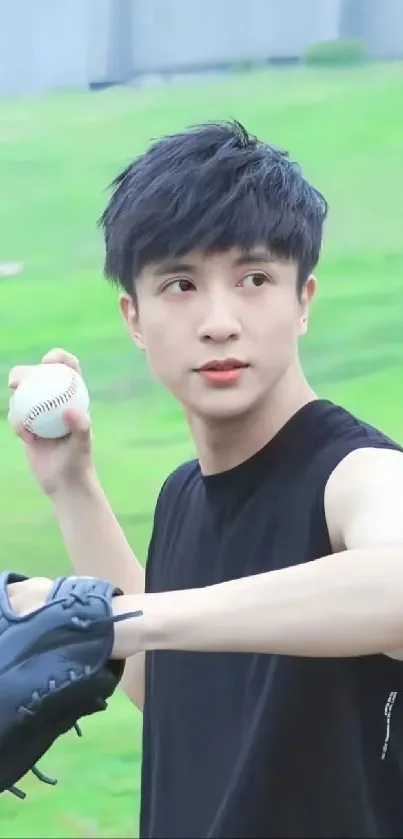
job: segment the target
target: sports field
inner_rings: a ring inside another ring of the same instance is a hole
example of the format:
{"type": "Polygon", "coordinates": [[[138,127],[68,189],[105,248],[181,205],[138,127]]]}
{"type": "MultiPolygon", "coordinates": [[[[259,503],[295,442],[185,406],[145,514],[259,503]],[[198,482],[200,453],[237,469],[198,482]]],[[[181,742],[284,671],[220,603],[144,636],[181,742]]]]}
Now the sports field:
{"type": "MultiPolygon", "coordinates": [[[[0,280],[1,469],[0,512],[2,567],[53,576],[69,568],[50,510],[27,471],[20,445],[6,426],[8,367],[21,362],[36,362],[51,346],[63,346],[80,356],[92,395],[96,461],[106,490],[139,558],[145,560],[155,496],[168,471],[193,452],[181,414],[171,399],[149,377],[143,358],[132,347],[117,313],[116,292],[102,280],[102,244],[95,223],[105,203],[107,182],[154,137],[209,119],[236,117],[265,140],[288,147],[330,202],[331,211],[319,275],[320,292],[313,308],[310,330],[302,349],[310,379],[320,394],[337,400],[403,441],[403,73],[403,64],[344,71],[278,71],[231,77],[226,83],[147,90],[115,89],[87,95],[62,94],[44,99],[0,101],[0,262],[22,261],[22,275],[0,280]]],[[[23,782],[29,797],[22,802],[5,793],[0,799],[0,837],[137,837],[141,717],[120,694],[114,697],[108,712],[83,722],[83,740],[70,733],[40,763],[42,770],[60,778],[57,788],[46,787],[31,777],[23,782]]]]}

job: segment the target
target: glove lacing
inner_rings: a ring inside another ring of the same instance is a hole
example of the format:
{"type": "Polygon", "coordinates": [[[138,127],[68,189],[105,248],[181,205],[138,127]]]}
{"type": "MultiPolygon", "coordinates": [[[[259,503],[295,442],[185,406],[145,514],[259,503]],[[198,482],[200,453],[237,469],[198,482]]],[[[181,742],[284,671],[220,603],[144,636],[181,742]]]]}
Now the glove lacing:
{"type": "MultiPolygon", "coordinates": [[[[60,605],[66,610],[72,607],[77,603],[85,607],[90,605],[90,599],[102,600],[109,607],[109,600],[101,594],[88,593],[85,597],[72,590],[69,597],[56,599],[47,604],[45,609],[55,605],[60,605]]],[[[18,714],[23,718],[34,716],[41,704],[43,697],[58,689],[55,679],[49,679],[47,693],[41,696],[37,690],[32,693],[32,700],[28,706],[21,705],[18,709],[18,714]]],[[[79,618],[75,615],[71,617],[71,622],[77,629],[85,631],[94,623],[105,620],[114,623],[132,617],[142,616],[141,610],[131,613],[107,616],[95,620],[79,618]]],[[[42,773],[35,764],[30,770],[38,780],[49,785],[57,785],[57,780],[42,773]]],[[[7,790],[20,799],[26,799],[26,793],[14,784],[7,790]]],[[[106,700],[101,696],[96,698],[96,710],[105,710],[108,706],[106,700]]],[[[76,681],[80,676],[72,669],[68,673],[69,683],[76,681]]],[[[82,738],[82,731],[76,721],[71,727],[82,738]]],[[[90,676],[92,671],[90,665],[85,665],[84,676],[90,676]]]]}

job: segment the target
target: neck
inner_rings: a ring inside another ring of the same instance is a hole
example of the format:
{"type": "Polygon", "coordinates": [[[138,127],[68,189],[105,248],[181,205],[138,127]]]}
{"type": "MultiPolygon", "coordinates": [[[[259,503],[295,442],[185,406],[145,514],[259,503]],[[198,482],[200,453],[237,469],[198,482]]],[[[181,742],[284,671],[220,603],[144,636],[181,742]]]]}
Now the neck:
{"type": "Polygon", "coordinates": [[[275,386],[265,400],[248,413],[229,418],[208,419],[195,415],[188,414],[187,418],[197,451],[202,473],[206,475],[219,473],[233,468],[251,457],[268,443],[297,411],[317,398],[301,371],[289,370],[275,386]]]}

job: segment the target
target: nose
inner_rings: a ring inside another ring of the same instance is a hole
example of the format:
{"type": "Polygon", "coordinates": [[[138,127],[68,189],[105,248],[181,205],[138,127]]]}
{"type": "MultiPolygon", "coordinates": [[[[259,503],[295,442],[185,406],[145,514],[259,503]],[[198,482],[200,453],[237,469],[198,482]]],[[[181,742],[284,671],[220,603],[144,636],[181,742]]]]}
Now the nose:
{"type": "Polygon", "coordinates": [[[226,299],[220,295],[209,299],[204,315],[199,327],[199,339],[204,342],[224,343],[237,340],[240,336],[241,328],[239,321],[226,299]]]}

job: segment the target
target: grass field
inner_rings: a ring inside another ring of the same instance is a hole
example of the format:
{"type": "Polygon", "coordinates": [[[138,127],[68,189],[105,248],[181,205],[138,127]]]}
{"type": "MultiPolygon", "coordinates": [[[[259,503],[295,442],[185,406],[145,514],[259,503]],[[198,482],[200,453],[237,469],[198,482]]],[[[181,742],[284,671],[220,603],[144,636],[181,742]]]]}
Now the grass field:
{"type": "MultiPolygon", "coordinates": [[[[236,117],[266,140],[288,147],[330,202],[331,211],[319,275],[320,292],[313,309],[310,332],[301,348],[310,379],[321,395],[335,399],[403,441],[403,165],[403,64],[344,71],[267,72],[233,77],[224,83],[153,90],[112,89],[101,93],[0,101],[0,261],[21,261],[25,267],[20,277],[0,280],[0,372],[1,446],[0,523],[3,567],[53,576],[69,568],[49,507],[30,477],[20,447],[6,425],[8,369],[16,363],[37,361],[51,346],[63,346],[80,356],[93,398],[96,462],[107,493],[140,559],[145,560],[155,496],[164,477],[178,462],[194,454],[181,414],[168,396],[150,379],[143,358],[133,350],[117,313],[116,292],[101,279],[102,245],[95,224],[106,200],[105,187],[114,175],[152,138],[201,120],[236,117]]],[[[23,803],[6,794],[0,798],[0,837],[136,837],[138,821],[141,717],[120,694],[115,696],[107,714],[84,721],[81,742],[72,733],[59,742],[40,764],[42,769],[60,778],[55,790],[29,778],[23,783],[30,797],[23,803]]]]}

